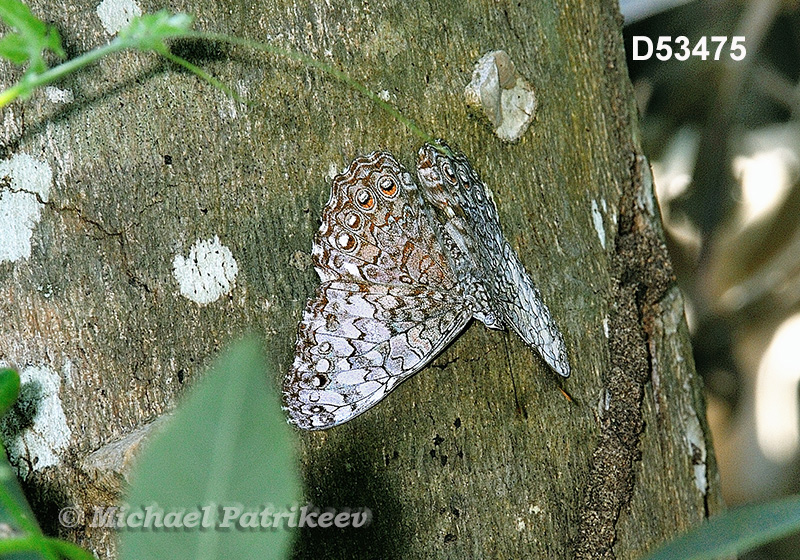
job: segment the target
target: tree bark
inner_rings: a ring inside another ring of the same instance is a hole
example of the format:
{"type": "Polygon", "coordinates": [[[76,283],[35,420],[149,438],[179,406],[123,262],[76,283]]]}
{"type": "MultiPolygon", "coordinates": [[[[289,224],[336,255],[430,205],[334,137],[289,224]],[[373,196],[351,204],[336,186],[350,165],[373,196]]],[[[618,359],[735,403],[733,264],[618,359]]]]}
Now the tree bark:
{"type": "MultiPolygon", "coordinates": [[[[195,14],[198,28],[277,43],[326,61],[385,97],[424,128],[458,146],[494,193],[504,232],[531,273],[566,340],[573,373],[563,384],[517,336],[473,325],[438,358],[368,413],[332,431],[299,434],[307,498],[320,507],[369,507],[374,521],[367,529],[301,532],[296,557],[426,557],[636,558],[671,536],[692,527],[721,508],[717,474],[699,378],[695,374],[681,296],[673,281],[647,159],[641,153],[632,87],[627,76],[617,2],[491,3],[296,3],[266,0],[260,4],[199,2],[172,7],[195,14]],[[486,120],[469,111],[463,97],[475,63],[485,52],[502,48],[537,94],[535,121],[517,143],[501,142],[486,120]]],[[[32,392],[31,402],[58,404],[65,426],[50,418],[68,443],[55,445],[52,433],[13,457],[38,516],[48,529],[78,541],[101,557],[114,556],[113,535],[82,526],[70,531],[56,524],[58,509],[75,504],[88,509],[118,500],[126,459],[109,451],[134,448],[150,423],[163,415],[220,348],[246,331],[260,328],[284,373],[291,362],[297,322],[318,280],[310,260],[311,241],[333,176],[358,155],[386,148],[411,170],[420,141],[365,97],[311,68],[249,51],[193,42],[179,48],[256,105],[250,108],[153,56],[126,52],[57,83],[75,99],[62,104],[52,89],[3,110],[0,195],[25,197],[41,214],[24,214],[32,232],[30,253],[0,263],[0,359],[56,387],[32,392]],[[197,242],[216,238],[238,264],[233,288],[204,306],[182,296],[173,263],[197,242]],[[47,195],[28,185],[33,169],[53,172],[47,195]]],[[[58,26],[71,56],[109,40],[94,3],[31,2],[34,13],[58,26]]],[[[20,74],[3,66],[4,87],[20,74]]]]}

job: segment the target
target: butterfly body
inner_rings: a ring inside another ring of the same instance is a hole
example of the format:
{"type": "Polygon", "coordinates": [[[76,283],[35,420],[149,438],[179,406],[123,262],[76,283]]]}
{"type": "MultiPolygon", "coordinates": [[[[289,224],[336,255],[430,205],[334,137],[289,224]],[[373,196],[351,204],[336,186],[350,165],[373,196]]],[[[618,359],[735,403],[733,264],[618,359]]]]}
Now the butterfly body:
{"type": "Polygon", "coordinates": [[[428,144],[420,150],[420,189],[406,170],[387,152],[377,152],[355,159],[346,171],[334,178],[330,199],[323,211],[322,224],[314,240],[312,255],[321,284],[306,306],[298,331],[295,358],[284,382],[284,394],[289,420],[304,429],[323,429],[346,422],[376,404],[398,384],[426,366],[476,318],[494,329],[510,325],[532,347],[543,341],[542,335],[529,335],[528,330],[538,328],[555,333],[555,359],[549,360],[546,352],[536,348],[557,372],[566,376],[569,371],[563,342],[531,280],[501,233],[494,201],[465,159],[442,160],[434,157],[428,144]],[[464,184],[448,182],[442,166],[454,166],[465,180],[464,184]],[[515,295],[516,288],[504,284],[510,281],[528,291],[528,295],[515,295]]]}

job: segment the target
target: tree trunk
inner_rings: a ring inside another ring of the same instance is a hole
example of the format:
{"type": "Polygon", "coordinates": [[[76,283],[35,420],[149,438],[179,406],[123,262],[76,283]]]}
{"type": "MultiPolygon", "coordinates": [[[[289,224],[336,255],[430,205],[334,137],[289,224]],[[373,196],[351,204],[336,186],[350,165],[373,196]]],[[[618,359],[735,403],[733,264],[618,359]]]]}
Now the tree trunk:
{"type": "MultiPolygon", "coordinates": [[[[276,43],[326,61],[383,96],[424,128],[458,146],[494,193],[504,232],[521,257],[566,339],[573,375],[562,383],[516,335],[474,324],[428,367],[363,416],[327,432],[299,434],[308,500],[321,507],[368,507],[374,515],[371,527],[337,532],[310,529],[300,535],[296,556],[335,558],[521,557],[540,558],[638,558],[660,542],[695,525],[721,507],[716,469],[699,380],[695,374],[681,296],[673,282],[647,160],[641,155],[633,93],[627,76],[617,2],[481,3],[297,3],[268,0],[260,4],[200,1],[177,8],[197,15],[196,27],[276,43]],[[485,118],[468,109],[463,95],[476,61],[487,51],[503,49],[538,98],[534,121],[517,143],[503,143],[485,118]]],[[[85,526],[69,531],[55,522],[60,507],[106,505],[119,498],[121,466],[150,423],[164,414],[218,350],[247,330],[261,329],[284,374],[291,362],[297,322],[318,280],[310,261],[311,242],[334,175],[358,155],[385,148],[411,169],[421,141],[374,104],[343,84],[297,62],[193,42],[180,50],[257,104],[249,108],[154,56],[128,53],[106,60],[4,110],[0,151],[0,203],[14,213],[0,270],[0,359],[18,368],[39,388],[28,396],[40,409],[31,428],[9,448],[38,516],[49,530],[72,538],[102,557],[114,556],[111,535],[85,526]],[[224,262],[216,291],[181,289],[181,258],[194,259],[205,250],[224,262]]],[[[94,2],[69,5],[42,0],[31,3],[34,13],[57,26],[72,57],[110,39],[94,2]]],[[[5,87],[20,75],[3,67],[5,87]]]]}

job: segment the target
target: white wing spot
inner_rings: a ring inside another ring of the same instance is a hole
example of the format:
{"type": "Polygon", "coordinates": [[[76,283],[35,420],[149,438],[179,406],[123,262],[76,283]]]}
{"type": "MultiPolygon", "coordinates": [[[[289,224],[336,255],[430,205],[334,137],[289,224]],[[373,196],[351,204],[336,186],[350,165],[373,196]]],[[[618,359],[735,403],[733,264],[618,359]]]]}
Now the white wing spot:
{"type": "Polygon", "coordinates": [[[331,364],[329,360],[323,358],[317,362],[315,366],[315,370],[320,373],[324,373],[330,371],[331,364]]]}
{"type": "Polygon", "coordinates": [[[204,240],[197,240],[191,247],[188,259],[179,254],[175,256],[173,262],[173,274],[179,285],[181,294],[185,297],[201,305],[207,304],[217,300],[221,296],[230,292],[235,286],[235,279],[238,272],[238,265],[231,252],[227,247],[221,244],[218,237],[214,235],[214,239],[204,240]]]}

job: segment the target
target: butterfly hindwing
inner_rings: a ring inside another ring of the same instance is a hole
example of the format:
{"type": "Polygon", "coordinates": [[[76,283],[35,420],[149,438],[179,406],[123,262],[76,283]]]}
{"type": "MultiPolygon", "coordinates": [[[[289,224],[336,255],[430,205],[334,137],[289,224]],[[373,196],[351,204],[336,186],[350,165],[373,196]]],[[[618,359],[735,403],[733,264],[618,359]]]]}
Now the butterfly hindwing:
{"type": "Polygon", "coordinates": [[[321,284],[314,299],[309,301],[300,324],[295,359],[284,385],[284,393],[290,421],[305,429],[325,429],[348,421],[376,404],[400,383],[423,368],[434,358],[464,329],[472,316],[458,294],[436,290],[421,286],[397,286],[331,281],[321,284]]]}

